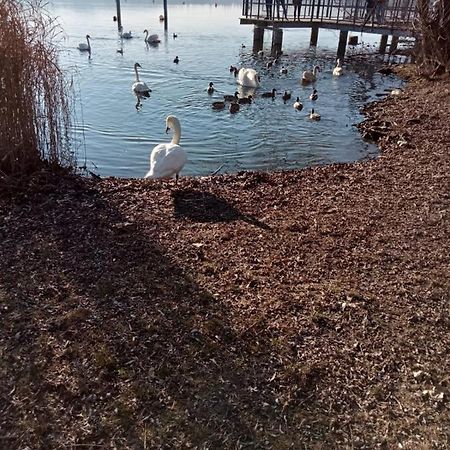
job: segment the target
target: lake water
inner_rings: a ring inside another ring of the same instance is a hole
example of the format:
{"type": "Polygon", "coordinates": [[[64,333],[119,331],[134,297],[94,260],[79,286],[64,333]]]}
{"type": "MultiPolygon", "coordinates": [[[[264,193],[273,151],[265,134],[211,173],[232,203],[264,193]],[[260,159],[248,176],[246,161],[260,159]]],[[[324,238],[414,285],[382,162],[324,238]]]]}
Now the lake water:
{"type": "MultiPolygon", "coordinates": [[[[135,38],[121,42],[113,17],[116,13],[115,0],[54,0],[49,6],[50,11],[58,16],[64,31],[62,65],[73,76],[76,99],[74,132],[79,164],[103,176],[142,177],[148,170],[150,151],[157,143],[170,141],[170,135],[165,135],[165,117],[171,113],[179,117],[182,127],[181,144],[188,153],[188,161],[181,175],[207,175],[223,165],[222,171],[289,169],[321,164],[358,160],[376,155],[376,146],[363,141],[354,124],[363,119],[358,109],[378,93],[399,84],[398,80],[377,74],[374,65],[345,60],[345,76],[335,79],[332,75],[339,32],[320,30],[318,49],[309,49],[310,30],[284,30],[283,55],[280,64],[288,68],[288,75],[279,75],[279,68],[269,71],[264,67],[269,58],[254,58],[251,53],[253,28],[239,24],[242,3],[220,1],[217,7],[212,3],[169,2],[169,32],[165,35],[159,16],[163,11],[162,4],[141,0],[122,1],[122,23],[125,31],[131,30],[135,38]],[[227,68],[231,65],[257,68],[262,78],[259,93],[276,88],[279,94],[274,101],[259,97],[250,105],[243,105],[237,114],[230,114],[228,110],[217,111],[211,110],[211,103],[222,98],[223,94],[233,94],[238,86],[227,68]],[[299,82],[303,70],[310,69],[316,63],[323,69],[316,84],[320,98],[313,106],[322,116],[320,123],[308,120],[311,87],[303,87],[299,82]],[[140,108],[136,109],[136,98],[130,89],[135,77],[133,67],[135,62],[142,64],[141,77],[153,91],[150,98],[143,100],[140,108]],[[145,28],[160,35],[161,43],[156,46],[146,46],[142,32],[145,28]],[[87,33],[91,36],[92,56],[78,51],[77,47],[87,33]],[[293,100],[284,105],[280,96],[286,90],[292,91],[293,100]],[[297,95],[303,100],[304,108],[300,113],[292,107],[297,95]],[[205,91],[211,80],[217,89],[211,97],[205,91]],[[180,64],[173,64],[174,57],[179,56],[180,64]],[[122,46],[123,54],[116,52],[122,46]]],[[[359,35],[367,44],[376,43],[380,36],[359,35]]],[[[264,45],[266,53],[270,53],[271,33],[266,31],[264,45]]]]}

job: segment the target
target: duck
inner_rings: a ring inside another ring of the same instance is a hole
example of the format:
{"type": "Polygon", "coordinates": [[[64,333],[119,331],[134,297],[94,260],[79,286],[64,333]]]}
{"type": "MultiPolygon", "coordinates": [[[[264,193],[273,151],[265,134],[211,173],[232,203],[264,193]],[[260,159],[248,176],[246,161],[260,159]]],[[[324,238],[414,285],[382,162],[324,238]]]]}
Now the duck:
{"type": "Polygon", "coordinates": [[[118,53],[123,55],[123,48],[119,48],[115,51],[118,53]]]}
{"type": "Polygon", "coordinates": [[[237,100],[238,96],[238,92],[237,91],[233,94],[235,95],[230,95],[228,94],[224,95],[224,100],[226,101],[230,101],[232,102],[237,100]]]}
{"type": "Polygon", "coordinates": [[[161,14],[159,17],[159,21],[164,21],[165,19],[164,15],[161,14]]]}
{"type": "Polygon", "coordinates": [[[138,68],[142,68],[140,64],[136,62],[134,65],[134,68],[136,76],[136,80],[132,87],[133,92],[140,95],[147,96],[147,98],[152,91],[145,82],[139,80],[138,68]]]}
{"type": "Polygon", "coordinates": [[[298,98],[297,96],[296,101],[293,105],[294,108],[300,111],[303,109],[303,105],[300,101],[299,96],[298,98]]]}
{"type": "Polygon", "coordinates": [[[266,92],[262,94],[261,93],[261,97],[266,98],[270,98],[274,99],[275,98],[276,90],[274,87],[271,92],[266,92]]]}
{"type": "Polygon", "coordinates": [[[333,70],[333,75],[335,76],[339,76],[343,75],[344,72],[342,66],[341,68],[341,63],[339,57],[336,62],[336,66],[333,70]]]}
{"type": "Polygon", "coordinates": [[[210,82],[207,89],[207,93],[209,94],[213,94],[215,89],[214,90],[213,83],[214,82],[210,82]]]}
{"type": "Polygon", "coordinates": [[[285,102],[290,99],[291,99],[291,95],[290,91],[289,94],[286,90],[282,97],[283,101],[285,102]]]}
{"type": "Polygon", "coordinates": [[[239,73],[239,69],[235,67],[233,73],[235,78],[236,77],[237,77],[239,73]]]}
{"type": "Polygon", "coordinates": [[[178,33],[173,33],[173,39],[176,39],[178,37],[177,34],[178,33]]]}
{"type": "Polygon", "coordinates": [[[173,136],[170,143],[161,143],[154,147],[150,156],[150,169],[145,176],[145,178],[151,178],[155,179],[172,177],[175,174],[176,183],[178,182],[179,174],[188,159],[185,150],[179,145],[181,134],[181,126],[178,118],[170,114],[166,119],[166,133],[171,129],[173,129],[173,136]]]}
{"type": "Polygon", "coordinates": [[[239,104],[251,104],[253,99],[252,95],[248,95],[247,97],[239,98],[238,101],[239,104]]]}
{"type": "Polygon", "coordinates": [[[318,93],[316,89],[313,89],[313,91],[310,96],[311,97],[309,97],[311,101],[316,101],[318,98],[318,93]]]}
{"type": "Polygon", "coordinates": [[[217,110],[221,110],[225,108],[225,102],[223,101],[217,101],[213,102],[211,108],[217,110]]]}
{"type": "Polygon", "coordinates": [[[79,43],[78,47],[78,50],[83,51],[88,51],[90,54],[91,50],[90,41],[90,37],[87,33],[86,38],[87,43],[79,43]]]}
{"type": "Polygon", "coordinates": [[[230,65],[229,70],[230,73],[233,73],[236,69],[236,67],[232,65],[230,65]]]}
{"type": "Polygon", "coordinates": [[[304,71],[302,75],[302,83],[307,84],[317,80],[317,73],[320,72],[320,67],[316,65],[315,67],[314,65],[313,71],[304,71]]]}
{"type": "Polygon", "coordinates": [[[230,104],[229,109],[230,113],[233,113],[231,114],[237,113],[240,109],[240,107],[238,103],[234,102],[230,104]]]}
{"type": "Polygon", "coordinates": [[[249,68],[241,68],[238,73],[237,79],[237,83],[245,87],[251,87],[255,88],[259,87],[260,83],[260,79],[258,74],[255,69],[249,68]]]}
{"type": "Polygon", "coordinates": [[[147,29],[146,28],[143,32],[145,35],[144,41],[148,43],[155,44],[160,42],[158,34],[153,34],[149,35],[149,33],[147,29]]]}
{"type": "Polygon", "coordinates": [[[173,61],[174,63],[178,64],[179,62],[179,58],[180,57],[176,56],[173,61]]]}
{"type": "Polygon", "coordinates": [[[288,72],[287,68],[283,67],[280,69],[280,75],[287,74],[288,72]]]}
{"type": "Polygon", "coordinates": [[[129,39],[133,38],[131,31],[127,32],[124,32],[120,34],[120,37],[124,39],[129,39]]]}
{"type": "Polygon", "coordinates": [[[313,108],[312,110],[311,108],[311,111],[309,117],[311,120],[316,121],[320,121],[321,119],[321,118],[320,114],[316,113],[313,108]]]}

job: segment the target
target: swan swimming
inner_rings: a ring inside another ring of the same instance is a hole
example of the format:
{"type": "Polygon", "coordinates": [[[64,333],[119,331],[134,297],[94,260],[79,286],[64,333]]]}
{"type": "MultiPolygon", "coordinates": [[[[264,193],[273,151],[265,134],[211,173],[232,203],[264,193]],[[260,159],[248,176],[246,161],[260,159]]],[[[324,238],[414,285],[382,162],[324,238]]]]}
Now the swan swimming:
{"type": "Polygon", "coordinates": [[[166,134],[172,127],[173,131],[173,135],[171,143],[162,143],[154,147],[150,156],[150,170],[145,176],[145,178],[163,178],[175,176],[177,182],[179,177],[179,173],[185,165],[187,158],[185,151],[179,144],[181,135],[181,126],[179,121],[174,115],[169,115],[166,119],[166,134]]]}
{"type": "Polygon", "coordinates": [[[146,36],[145,35],[144,41],[148,43],[158,43],[160,42],[158,34],[153,34],[149,35],[149,33],[147,29],[146,28],[143,32],[146,36]]]}
{"type": "Polygon", "coordinates": [[[90,36],[88,35],[86,35],[87,44],[83,42],[84,43],[79,43],[78,47],[78,50],[83,51],[88,51],[90,54],[91,50],[90,41],[90,36]]]}
{"type": "Polygon", "coordinates": [[[141,68],[140,64],[136,62],[134,65],[135,75],[136,73],[136,80],[134,84],[133,82],[132,89],[134,93],[149,97],[149,92],[153,92],[152,91],[145,82],[140,81],[138,72],[137,68],[141,68]]]}
{"type": "Polygon", "coordinates": [[[131,31],[127,32],[124,32],[120,34],[120,37],[124,39],[129,39],[133,38],[131,31]]]}
{"type": "Polygon", "coordinates": [[[320,71],[320,67],[316,65],[315,67],[314,65],[313,71],[304,71],[302,75],[302,79],[301,81],[306,84],[311,82],[316,81],[317,77],[317,73],[320,71]]]}
{"type": "Polygon", "coordinates": [[[344,72],[342,66],[341,68],[341,64],[340,59],[337,59],[336,66],[333,70],[333,75],[335,76],[339,76],[343,75],[344,72]]]}
{"type": "Polygon", "coordinates": [[[259,87],[260,83],[260,79],[258,74],[255,69],[249,68],[241,68],[238,73],[237,82],[239,84],[245,87],[251,87],[255,88],[259,87]]]}

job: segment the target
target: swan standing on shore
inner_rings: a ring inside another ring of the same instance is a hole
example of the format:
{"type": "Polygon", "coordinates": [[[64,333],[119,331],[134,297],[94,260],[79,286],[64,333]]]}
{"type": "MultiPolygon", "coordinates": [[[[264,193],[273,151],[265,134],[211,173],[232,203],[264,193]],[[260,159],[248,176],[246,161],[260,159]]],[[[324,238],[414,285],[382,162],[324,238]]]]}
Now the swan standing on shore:
{"type": "Polygon", "coordinates": [[[158,34],[153,34],[149,35],[149,33],[147,29],[146,28],[143,32],[146,36],[145,35],[144,41],[151,44],[159,43],[160,42],[158,34]]]}
{"type": "Polygon", "coordinates": [[[251,87],[255,88],[259,87],[260,83],[260,79],[258,74],[255,69],[247,68],[241,68],[239,71],[237,79],[237,83],[245,87],[251,87]]]}
{"type": "Polygon", "coordinates": [[[317,74],[320,70],[319,66],[315,65],[317,66],[314,66],[313,71],[304,71],[302,75],[302,80],[301,80],[303,84],[307,84],[313,82],[317,80],[317,74]]]}
{"type": "Polygon", "coordinates": [[[138,68],[142,68],[140,64],[136,62],[134,65],[134,68],[136,76],[136,80],[132,87],[133,92],[139,95],[146,96],[148,97],[150,93],[152,91],[145,82],[139,80],[138,68]]]}
{"type": "Polygon", "coordinates": [[[79,43],[78,47],[78,50],[83,51],[87,51],[90,53],[91,53],[90,38],[90,36],[88,35],[86,35],[87,44],[83,42],[84,43],[79,43]]]}
{"type": "Polygon", "coordinates": [[[173,131],[173,137],[171,143],[162,143],[154,147],[150,156],[150,170],[145,176],[145,178],[163,178],[175,176],[177,182],[179,177],[179,173],[185,165],[187,158],[185,151],[179,144],[181,135],[181,128],[179,120],[174,115],[169,115],[166,119],[166,134],[172,127],[173,131]]]}
{"type": "Polygon", "coordinates": [[[343,75],[344,72],[342,66],[341,68],[341,64],[340,59],[337,59],[336,67],[333,70],[333,75],[335,76],[339,76],[343,75]]]}

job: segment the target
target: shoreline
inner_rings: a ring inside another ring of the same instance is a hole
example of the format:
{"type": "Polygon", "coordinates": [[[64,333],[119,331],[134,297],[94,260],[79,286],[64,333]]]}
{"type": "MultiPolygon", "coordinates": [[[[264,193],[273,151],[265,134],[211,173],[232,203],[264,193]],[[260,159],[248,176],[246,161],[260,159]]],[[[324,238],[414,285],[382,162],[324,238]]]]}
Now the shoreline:
{"type": "Polygon", "coordinates": [[[269,173],[254,172],[181,179],[177,190],[171,182],[106,178],[100,181],[68,177],[45,179],[11,203],[0,200],[0,299],[1,385],[0,428],[11,449],[27,445],[36,448],[78,445],[115,445],[122,448],[306,448],[421,448],[444,447],[449,442],[450,328],[448,309],[450,286],[449,199],[450,82],[410,79],[402,95],[367,105],[362,131],[377,131],[381,155],[372,160],[269,173]]]}

